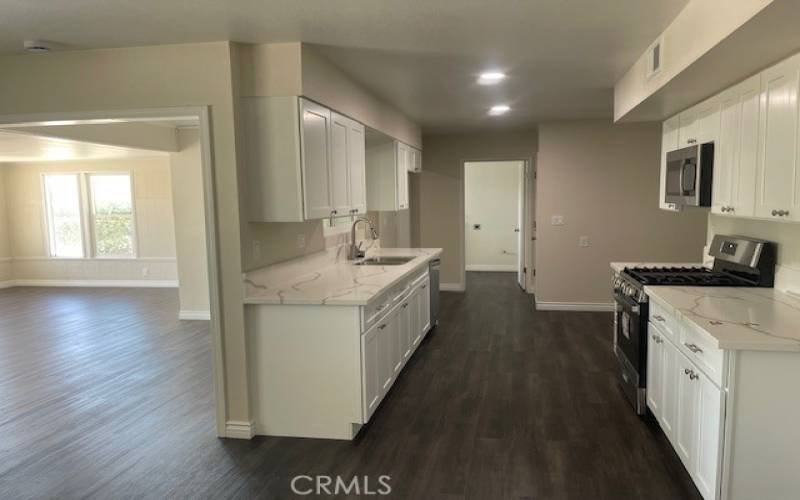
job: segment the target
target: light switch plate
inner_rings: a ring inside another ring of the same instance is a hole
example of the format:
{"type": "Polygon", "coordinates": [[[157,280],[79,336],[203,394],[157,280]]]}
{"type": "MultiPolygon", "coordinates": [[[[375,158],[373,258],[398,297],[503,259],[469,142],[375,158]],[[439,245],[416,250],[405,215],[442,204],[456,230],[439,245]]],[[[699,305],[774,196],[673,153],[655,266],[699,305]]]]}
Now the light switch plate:
{"type": "Polygon", "coordinates": [[[579,247],[581,247],[585,248],[590,246],[590,240],[589,236],[583,236],[579,237],[579,247]]]}
{"type": "Polygon", "coordinates": [[[551,225],[557,226],[562,225],[564,225],[564,216],[562,215],[555,215],[551,217],[551,225]]]}

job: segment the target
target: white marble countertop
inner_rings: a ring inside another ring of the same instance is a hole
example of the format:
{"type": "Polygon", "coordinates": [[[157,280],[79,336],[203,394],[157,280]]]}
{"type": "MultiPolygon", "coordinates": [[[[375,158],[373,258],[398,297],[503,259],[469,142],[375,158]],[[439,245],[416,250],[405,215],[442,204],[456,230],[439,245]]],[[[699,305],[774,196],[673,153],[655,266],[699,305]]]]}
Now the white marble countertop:
{"type": "Polygon", "coordinates": [[[610,267],[615,273],[619,273],[627,267],[644,267],[648,268],[659,267],[701,267],[704,265],[700,262],[688,263],[658,262],[611,262],[610,267]]]}
{"type": "Polygon", "coordinates": [[[644,291],[651,297],[667,305],[680,319],[693,323],[716,339],[719,349],[775,351],[800,351],[800,299],[772,288],[726,287],[647,286],[644,291]]]}
{"type": "Polygon", "coordinates": [[[246,273],[244,277],[245,296],[244,304],[356,305],[365,305],[374,297],[428,264],[428,260],[441,255],[442,248],[377,248],[367,252],[367,256],[407,256],[415,259],[401,265],[373,266],[356,266],[351,261],[339,260],[316,267],[299,263],[294,270],[287,273],[285,264],[279,272],[272,266],[267,267],[246,273]]]}

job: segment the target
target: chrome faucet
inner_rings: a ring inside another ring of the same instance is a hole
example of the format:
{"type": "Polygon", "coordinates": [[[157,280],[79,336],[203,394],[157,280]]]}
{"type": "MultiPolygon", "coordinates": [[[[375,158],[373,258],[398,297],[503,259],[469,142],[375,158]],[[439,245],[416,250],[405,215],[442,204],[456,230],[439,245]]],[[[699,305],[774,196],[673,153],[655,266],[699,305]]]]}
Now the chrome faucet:
{"type": "Polygon", "coordinates": [[[356,227],[359,222],[366,222],[370,229],[370,233],[373,240],[378,239],[378,233],[370,220],[366,218],[357,218],[353,223],[351,229],[351,238],[348,253],[348,260],[356,260],[365,256],[365,251],[361,249],[362,242],[356,243],[356,227]]]}

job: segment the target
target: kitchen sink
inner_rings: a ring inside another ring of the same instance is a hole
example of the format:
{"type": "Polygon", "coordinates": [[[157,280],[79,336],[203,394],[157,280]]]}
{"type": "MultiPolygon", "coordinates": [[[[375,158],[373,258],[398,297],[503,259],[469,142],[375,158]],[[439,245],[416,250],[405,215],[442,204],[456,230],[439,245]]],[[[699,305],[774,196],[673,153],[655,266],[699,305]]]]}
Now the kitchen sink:
{"type": "Polygon", "coordinates": [[[372,257],[361,260],[354,263],[354,265],[367,265],[374,266],[397,265],[401,265],[409,262],[416,257],[388,256],[384,256],[382,257],[372,257]]]}

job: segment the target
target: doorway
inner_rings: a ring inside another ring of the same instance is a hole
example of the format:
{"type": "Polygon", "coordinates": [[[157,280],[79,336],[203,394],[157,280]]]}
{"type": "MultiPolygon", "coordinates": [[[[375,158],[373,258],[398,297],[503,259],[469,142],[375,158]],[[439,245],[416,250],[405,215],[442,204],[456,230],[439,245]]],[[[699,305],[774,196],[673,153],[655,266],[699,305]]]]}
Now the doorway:
{"type": "Polygon", "coordinates": [[[484,272],[507,273],[509,279],[513,279],[524,292],[532,290],[531,255],[533,241],[529,239],[533,229],[530,223],[533,219],[531,198],[533,177],[531,173],[530,161],[525,159],[464,161],[463,223],[464,239],[464,281],[466,285],[466,272],[484,272]]]}
{"type": "MultiPolygon", "coordinates": [[[[0,116],[0,132],[6,154],[3,181],[19,182],[4,190],[17,197],[7,205],[13,210],[5,214],[21,235],[3,263],[13,270],[1,285],[7,305],[22,299],[35,313],[19,317],[14,329],[29,329],[55,351],[81,340],[99,372],[110,373],[124,365],[107,354],[118,346],[120,358],[148,368],[154,367],[179,377],[187,372],[179,354],[186,354],[207,377],[185,378],[206,383],[178,388],[198,401],[201,390],[209,403],[206,421],[217,425],[204,431],[226,436],[225,392],[223,369],[213,171],[208,108],[203,106],[122,111],[0,116]],[[38,328],[30,317],[49,317],[47,328],[38,328]],[[163,353],[175,353],[172,365],[157,357],[163,353]],[[10,147],[19,144],[28,145],[22,149],[10,147]],[[18,157],[28,150],[30,158],[18,157]],[[21,199],[22,186],[28,194],[21,199]]],[[[131,372],[131,376],[95,377],[110,386],[114,382],[131,385],[149,378],[131,372]]],[[[64,355],[61,369],[86,372],[73,350],[64,355]]],[[[76,385],[73,397],[81,399],[90,384],[76,385]]],[[[21,348],[6,355],[24,357],[30,353],[21,348]]],[[[152,382],[141,386],[154,392],[161,387],[152,382]]],[[[52,397],[44,390],[39,394],[43,400],[52,397]]]]}

